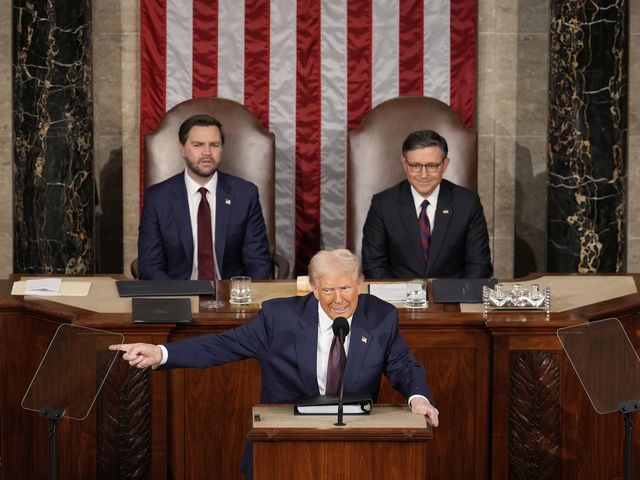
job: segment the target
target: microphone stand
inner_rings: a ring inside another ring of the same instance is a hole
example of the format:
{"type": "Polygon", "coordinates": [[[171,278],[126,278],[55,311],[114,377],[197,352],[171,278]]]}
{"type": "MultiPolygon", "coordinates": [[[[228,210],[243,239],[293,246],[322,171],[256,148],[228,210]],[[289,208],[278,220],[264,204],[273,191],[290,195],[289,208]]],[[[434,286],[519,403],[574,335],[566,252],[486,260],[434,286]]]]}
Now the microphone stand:
{"type": "Polygon", "coordinates": [[[347,424],[343,422],[343,395],[345,375],[344,372],[346,361],[346,357],[344,349],[344,344],[345,338],[344,331],[340,329],[338,339],[341,346],[344,360],[341,365],[341,369],[342,373],[341,378],[339,392],[339,397],[337,417],[337,422],[333,424],[336,426],[344,426],[347,424]]]}

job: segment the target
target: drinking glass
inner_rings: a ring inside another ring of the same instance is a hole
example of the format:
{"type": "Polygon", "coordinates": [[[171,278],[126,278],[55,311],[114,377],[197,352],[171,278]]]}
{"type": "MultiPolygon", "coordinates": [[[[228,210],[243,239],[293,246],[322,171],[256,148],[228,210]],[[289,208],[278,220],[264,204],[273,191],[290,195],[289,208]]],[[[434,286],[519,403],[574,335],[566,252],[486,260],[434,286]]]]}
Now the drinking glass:
{"type": "Polygon", "coordinates": [[[251,303],[251,278],[246,276],[236,276],[231,278],[230,303],[236,305],[246,305],[251,303]]]}
{"type": "Polygon", "coordinates": [[[427,303],[426,284],[425,280],[419,279],[415,279],[417,280],[412,280],[407,283],[406,292],[405,307],[410,308],[425,308],[427,303]]]}

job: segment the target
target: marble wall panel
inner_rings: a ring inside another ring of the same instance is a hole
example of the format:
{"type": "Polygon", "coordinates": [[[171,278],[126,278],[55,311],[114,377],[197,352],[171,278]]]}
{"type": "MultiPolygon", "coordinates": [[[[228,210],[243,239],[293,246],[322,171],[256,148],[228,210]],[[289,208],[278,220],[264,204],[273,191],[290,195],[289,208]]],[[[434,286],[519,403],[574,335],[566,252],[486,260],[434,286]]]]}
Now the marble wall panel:
{"type": "Polygon", "coordinates": [[[13,82],[14,180],[14,271],[21,272],[82,274],[94,271],[93,231],[94,225],[93,128],[91,73],[91,0],[22,2],[13,0],[13,44],[15,73],[13,82]]]}
{"type": "Polygon", "coordinates": [[[627,137],[627,90],[628,32],[626,28],[627,3],[614,0],[604,1],[599,6],[591,3],[575,4],[552,0],[549,147],[548,232],[547,267],[550,271],[571,272],[610,272],[625,271],[626,247],[625,201],[627,137]]]}

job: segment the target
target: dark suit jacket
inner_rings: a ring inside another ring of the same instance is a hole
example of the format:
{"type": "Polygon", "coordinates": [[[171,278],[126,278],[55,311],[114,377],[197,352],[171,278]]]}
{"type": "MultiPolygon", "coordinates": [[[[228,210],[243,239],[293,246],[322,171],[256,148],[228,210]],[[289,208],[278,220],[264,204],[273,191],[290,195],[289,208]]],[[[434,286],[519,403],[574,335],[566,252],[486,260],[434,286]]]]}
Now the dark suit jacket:
{"type": "Polygon", "coordinates": [[[481,203],[476,193],[445,180],[441,182],[428,262],[425,266],[416,211],[408,180],[404,181],[374,196],[363,229],[362,259],[365,278],[446,278],[450,277],[471,278],[486,278],[491,276],[492,272],[488,232],[481,203]]]}
{"type": "MultiPolygon", "coordinates": [[[[139,278],[149,280],[178,279],[190,279],[192,268],[194,251],[184,171],[146,189],[139,231],[138,248],[139,278]]],[[[216,196],[215,248],[219,271],[222,278],[244,275],[260,279],[270,278],[271,262],[265,224],[261,209],[257,187],[253,184],[237,177],[219,171],[216,196]]]]}
{"type": "MultiPolygon", "coordinates": [[[[318,303],[312,293],[304,297],[295,297],[271,300],[263,303],[261,312],[248,323],[227,332],[196,337],[167,344],[168,361],[162,368],[191,367],[208,367],[247,358],[258,358],[261,368],[261,403],[292,403],[299,398],[319,395],[316,373],[318,325],[318,303]]],[[[345,370],[344,393],[369,392],[376,400],[381,376],[384,372],[395,388],[406,397],[416,394],[432,399],[424,370],[409,350],[399,330],[396,309],[390,304],[368,294],[361,294],[351,323],[349,350],[345,370]]]]}
{"type": "MultiPolygon", "coordinates": [[[[261,369],[261,403],[293,403],[299,398],[319,395],[316,370],[317,360],[318,303],[312,293],[306,296],[271,300],[263,303],[261,313],[249,322],[235,329],[222,333],[191,338],[167,344],[168,362],[160,368],[197,367],[202,368],[248,358],[258,358],[261,369]]],[[[377,397],[381,373],[385,373],[395,388],[407,398],[415,394],[423,395],[433,402],[424,370],[409,350],[399,331],[396,308],[374,296],[361,294],[352,320],[348,355],[345,368],[344,393],[369,392],[375,401],[377,397]]],[[[243,454],[241,470],[250,480],[253,475],[252,444],[248,441],[243,454]]]]}

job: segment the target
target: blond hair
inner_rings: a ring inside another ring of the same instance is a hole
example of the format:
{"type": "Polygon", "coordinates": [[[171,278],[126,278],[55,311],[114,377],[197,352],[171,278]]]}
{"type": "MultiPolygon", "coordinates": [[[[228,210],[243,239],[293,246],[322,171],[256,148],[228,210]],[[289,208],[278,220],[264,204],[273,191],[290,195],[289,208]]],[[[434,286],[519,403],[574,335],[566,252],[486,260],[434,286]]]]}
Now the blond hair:
{"type": "Polygon", "coordinates": [[[363,278],[361,270],[360,262],[357,256],[347,249],[337,249],[333,250],[322,250],[315,254],[310,261],[308,268],[310,286],[314,286],[318,279],[328,274],[337,273],[352,274],[354,279],[362,282],[363,278]]]}

